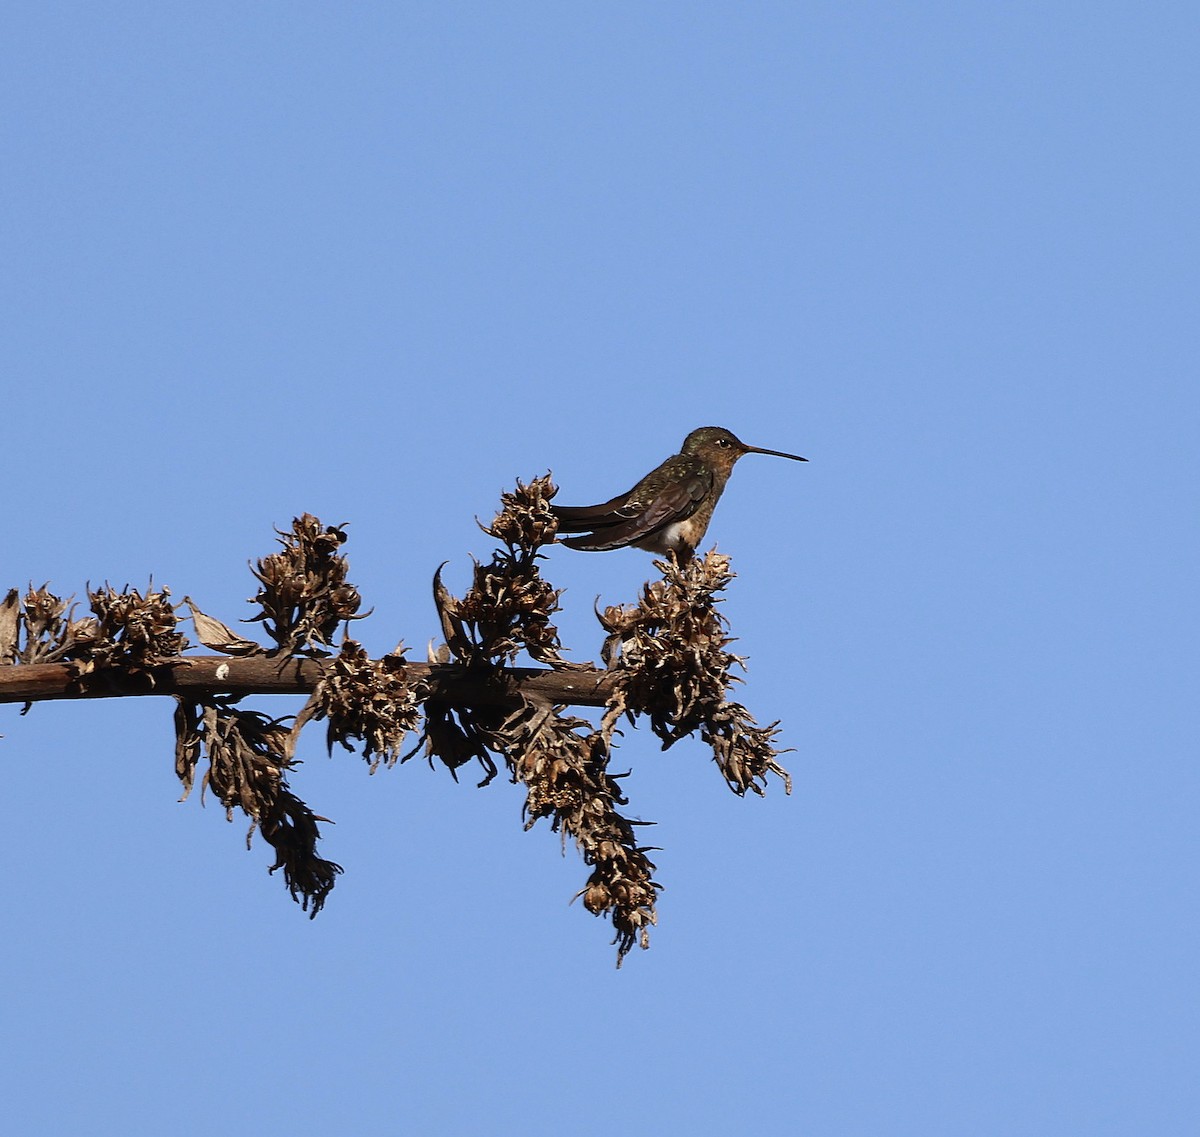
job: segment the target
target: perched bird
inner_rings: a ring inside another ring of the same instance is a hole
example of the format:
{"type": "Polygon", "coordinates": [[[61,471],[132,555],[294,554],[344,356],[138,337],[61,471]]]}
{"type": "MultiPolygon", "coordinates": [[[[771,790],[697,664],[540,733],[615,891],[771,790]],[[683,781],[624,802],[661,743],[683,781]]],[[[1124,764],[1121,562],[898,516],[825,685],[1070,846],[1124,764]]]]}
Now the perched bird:
{"type": "Polygon", "coordinates": [[[601,551],[631,546],[662,554],[673,551],[683,559],[690,558],[703,538],[735,463],[743,454],[758,453],[805,461],[801,456],[745,445],[729,430],[718,427],[702,427],[692,431],[683,442],[681,452],[667,459],[627,492],[599,505],[576,507],[554,505],[550,507],[558,521],[559,533],[585,534],[561,539],[563,544],[580,550],[601,551]]]}

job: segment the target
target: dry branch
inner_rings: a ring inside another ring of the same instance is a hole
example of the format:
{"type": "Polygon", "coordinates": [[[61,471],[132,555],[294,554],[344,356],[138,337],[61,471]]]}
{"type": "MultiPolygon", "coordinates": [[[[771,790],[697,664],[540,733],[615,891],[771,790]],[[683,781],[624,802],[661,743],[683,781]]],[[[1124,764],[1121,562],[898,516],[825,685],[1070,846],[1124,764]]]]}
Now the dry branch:
{"type": "Polygon", "coordinates": [[[500,543],[488,562],[475,562],[470,588],[459,599],[434,575],[434,600],[445,641],[424,664],[405,659],[403,645],[375,660],[344,631],[359,618],[360,594],[348,578],[345,526],[327,526],[306,513],[278,534],[282,549],[255,562],[257,621],[274,643],[269,648],[245,638],[185,597],[197,638],[213,655],[191,655],[169,590],[96,588],[86,594],[91,614],[76,618],[76,606],[41,587],[0,599],[0,703],[157,695],[175,698],[175,767],[186,797],[198,777],[232,816],[239,809],[271,846],[291,896],[314,916],[321,909],[342,867],[317,855],[320,817],[292,792],[287,782],[300,730],[313,720],[325,721],[327,745],[360,750],[372,769],[402,761],[420,749],[452,773],[475,761],[487,784],[502,770],[524,787],[527,828],[542,819],[575,844],[591,872],[580,894],[588,911],[611,919],[620,961],[635,944],[646,948],[660,886],[633,821],[618,808],[629,804],[608,764],[618,721],[645,717],[664,749],[691,734],[708,743],[721,774],[735,794],[762,793],[770,774],[791,785],[777,758],[776,723],[762,728],[729,694],[740,660],[717,606],[733,574],[726,556],[654,562],[663,576],[645,586],[637,605],[611,607],[598,617],[606,633],[601,667],[565,661],[554,617],[561,593],[540,575],[541,549],[555,540],[554,485],[546,475],[503,495],[501,510],[485,531],[500,543]],[[294,721],[235,706],[242,698],[268,695],[309,695],[294,721]],[[600,726],[564,713],[570,705],[605,709],[600,726]],[[515,666],[521,653],[545,667],[515,666]]]}
{"type": "MultiPolygon", "coordinates": [[[[238,698],[255,695],[310,695],[322,677],[333,668],[333,659],[257,656],[237,658],[205,655],[169,658],[135,678],[118,669],[96,669],[81,677],[72,663],[0,666],[0,704],[75,699],[165,695],[177,695],[193,698],[215,695],[238,698]]],[[[613,688],[609,672],[591,667],[565,671],[541,668],[509,667],[500,675],[472,672],[454,664],[429,664],[412,662],[407,665],[412,675],[428,684],[429,700],[463,706],[513,707],[519,704],[524,696],[557,704],[596,707],[605,706],[613,688]]]]}

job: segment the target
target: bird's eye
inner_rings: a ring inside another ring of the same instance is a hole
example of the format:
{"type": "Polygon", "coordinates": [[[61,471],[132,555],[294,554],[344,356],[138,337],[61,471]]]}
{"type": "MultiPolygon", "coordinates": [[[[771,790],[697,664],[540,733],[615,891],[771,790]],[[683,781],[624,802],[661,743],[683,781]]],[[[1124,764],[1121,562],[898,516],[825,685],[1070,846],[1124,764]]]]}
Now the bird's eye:
{"type": "Polygon", "coordinates": [[[723,448],[727,448],[731,444],[727,438],[722,437],[717,439],[717,444],[723,448]]]}

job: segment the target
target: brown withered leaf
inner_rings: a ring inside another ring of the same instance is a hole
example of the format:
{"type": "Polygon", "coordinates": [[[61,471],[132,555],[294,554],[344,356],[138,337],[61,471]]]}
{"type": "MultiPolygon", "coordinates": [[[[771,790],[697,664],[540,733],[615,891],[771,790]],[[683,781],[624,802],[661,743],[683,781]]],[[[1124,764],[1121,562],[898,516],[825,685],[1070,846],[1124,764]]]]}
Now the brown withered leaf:
{"type": "Polygon", "coordinates": [[[189,796],[194,785],[195,773],[203,748],[203,739],[201,731],[201,710],[198,705],[175,696],[174,724],[176,737],[175,752],[175,771],[183,789],[179,802],[185,801],[189,796]]]}
{"type": "Polygon", "coordinates": [[[211,788],[231,821],[236,808],[252,820],[246,840],[249,847],[256,828],[276,853],[270,873],[282,869],[290,894],[313,917],[320,911],[342,868],[316,854],[319,832],[317,823],[328,819],[319,817],[289,789],[285,772],[291,767],[290,732],[283,719],[272,719],[258,712],[236,709],[226,700],[215,699],[192,702],[176,697],[176,770],[187,797],[194,783],[196,767],[202,754],[208,758],[208,769],[202,778],[202,793],[211,788]]]}
{"type": "Polygon", "coordinates": [[[202,612],[189,596],[184,596],[183,601],[189,608],[199,642],[208,649],[233,656],[249,656],[264,653],[264,648],[255,642],[241,637],[221,621],[202,612]]]}
{"type": "Polygon", "coordinates": [[[0,606],[0,664],[14,664],[18,658],[18,645],[20,625],[20,602],[18,589],[14,588],[9,590],[0,606]]]}
{"type": "Polygon", "coordinates": [[[476,646],[468,635],[460,615],[460,603],[448,590],[442,580],[442,573],[447,562],[443,562],[436,571],[433,581],[433,596],[447,650],[454,658],[464,662],[472,661],[476,654],[476,646]]]}

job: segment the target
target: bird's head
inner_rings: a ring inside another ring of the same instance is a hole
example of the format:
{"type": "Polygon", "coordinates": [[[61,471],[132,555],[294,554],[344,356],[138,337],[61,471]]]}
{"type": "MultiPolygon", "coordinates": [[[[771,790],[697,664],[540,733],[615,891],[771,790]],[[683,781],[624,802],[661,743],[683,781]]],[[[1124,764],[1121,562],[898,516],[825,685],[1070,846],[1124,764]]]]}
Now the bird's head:
{"type": "Polygon", "coordinates": [[[701,459],[717,469],[729,471],[740,457],[748,453],[756,453],[782,457],[798,461],[807,461],[807,459],[793,454],[751,446],[742,442],[730,431],[724,428],[708,426],[693,430],[683,442],[682,454],[701,459]]]}

